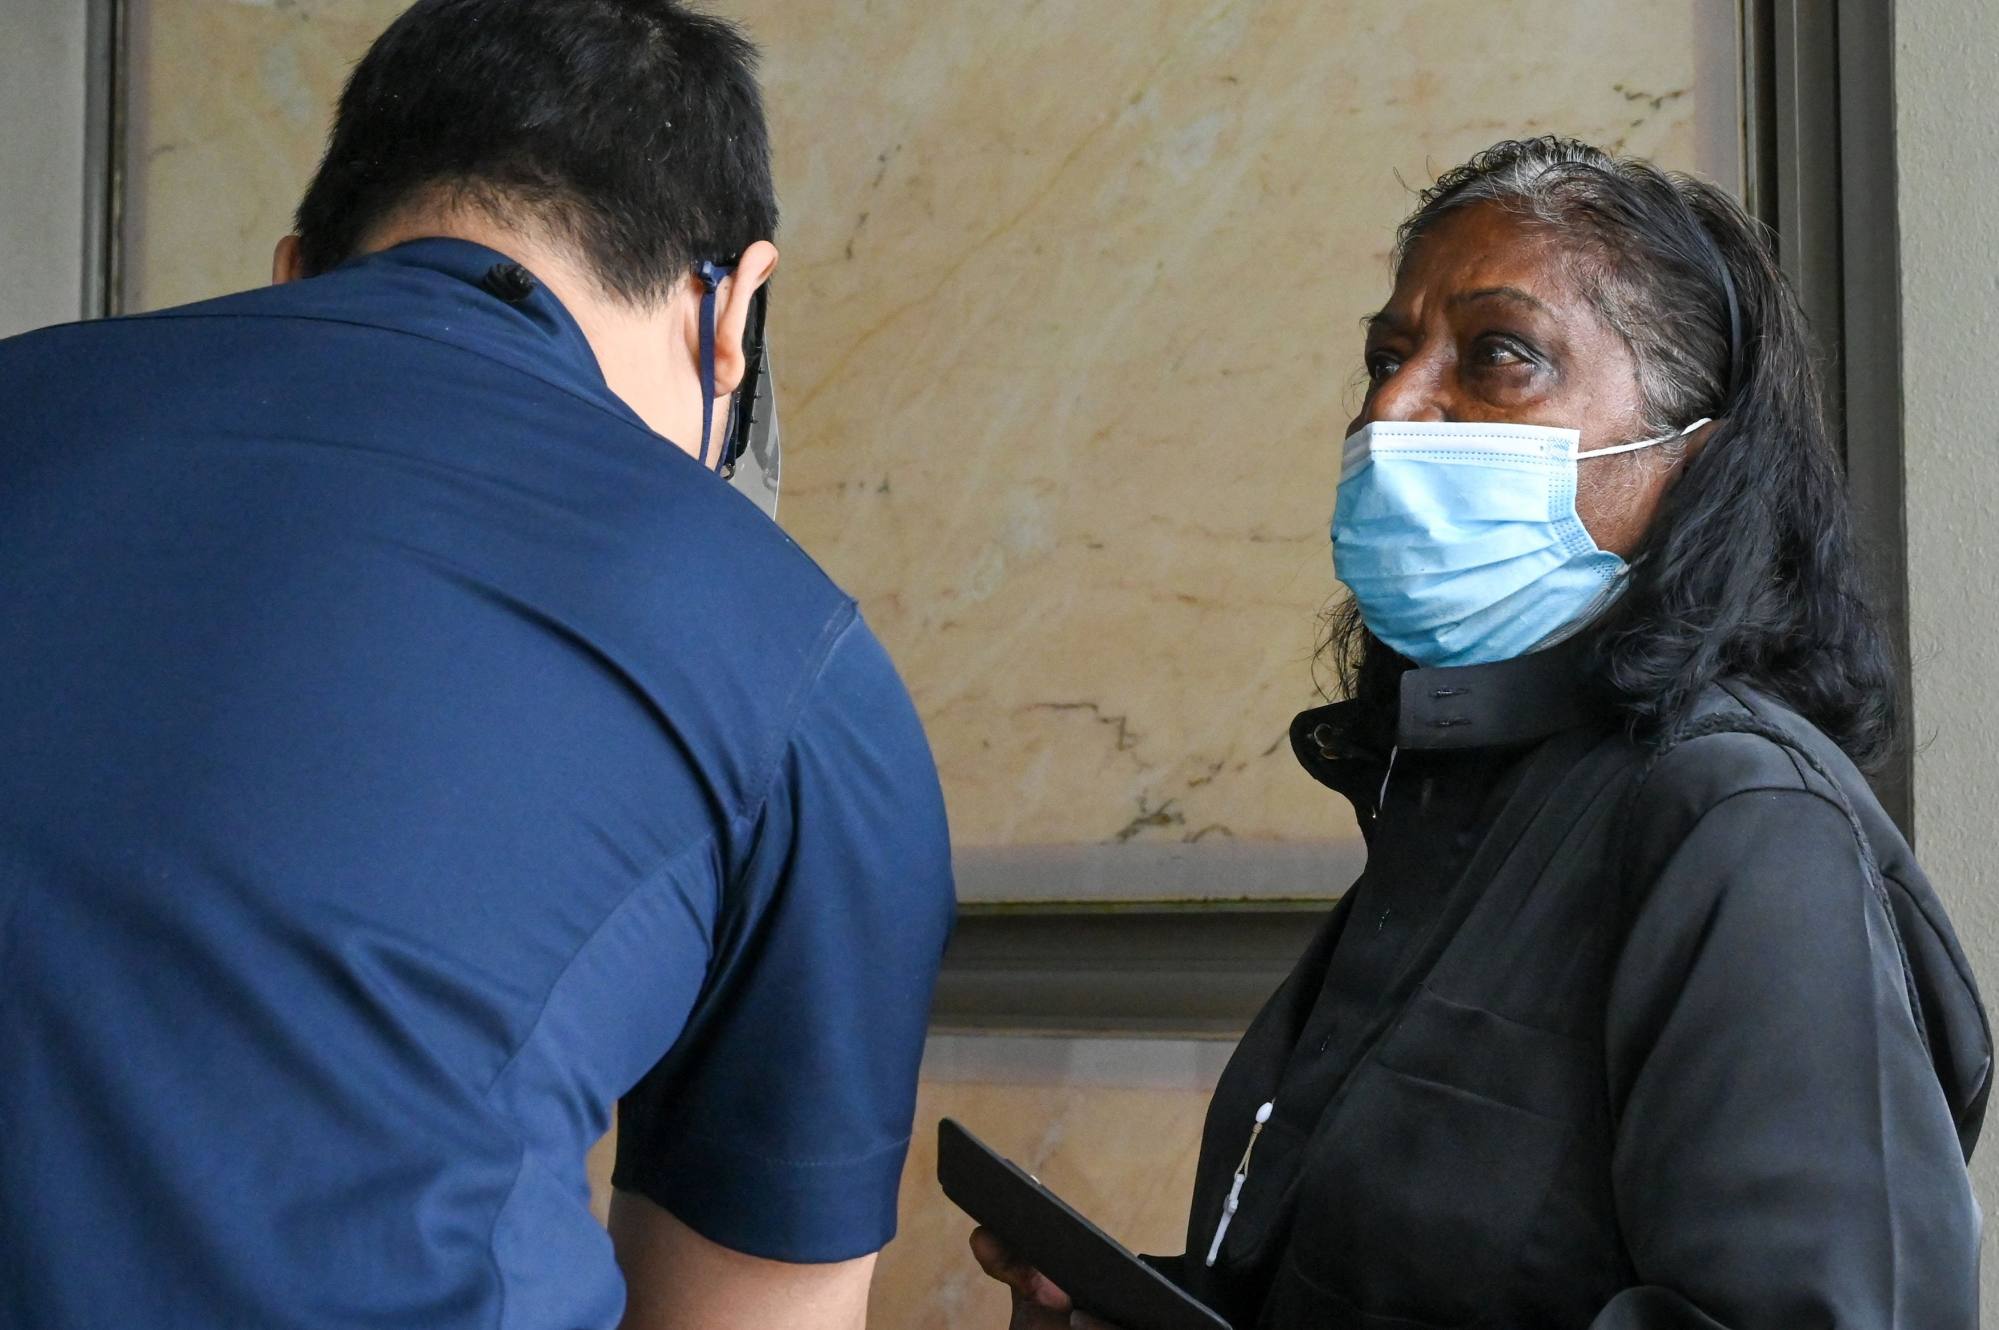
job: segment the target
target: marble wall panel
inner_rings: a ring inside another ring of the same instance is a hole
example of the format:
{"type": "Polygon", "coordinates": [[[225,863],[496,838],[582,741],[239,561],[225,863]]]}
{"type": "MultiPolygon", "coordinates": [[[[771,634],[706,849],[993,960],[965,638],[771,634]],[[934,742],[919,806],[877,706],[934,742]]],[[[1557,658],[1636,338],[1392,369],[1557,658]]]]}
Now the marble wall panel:
{"type": "Polygon", "coordinates": [[[283,234],[324,145],[333,109],[348,70],[369,44],[407,4],[407,0],[130,0],[130,80],[124,244],[126,309],[143,310],[184,303],[269,281],[273,245],[283,234]]]}
{"type": "MultiPolygon", "coordinates": [[[[1737,113],[1734,0],[1527,0],[1474,7],[1452,0],[1057,0],[1015,7],[932,0],[739,0],[725,7],[763,43],[785,221],[772,319],[787,451],[783,521],[859,599],[905,671],[938,749],[959,845],[970,848],[1234,839],[1249,844],[1350,838],[1350,821],[1294,767],[1280,739],[1291,713],[1313,700],[1316,618],[1334,595],[1325,536],[1342,434],[1356,396],[1360,317],[1386,295],[1391,229],[1433,173],[1501,136],[1559,130],[1734,180],[1737,113]]],[[[134,308],[174,303],[257,282],[317,155],[340,79],[402,0],[136,0],[129,297],[134,308]]]]}

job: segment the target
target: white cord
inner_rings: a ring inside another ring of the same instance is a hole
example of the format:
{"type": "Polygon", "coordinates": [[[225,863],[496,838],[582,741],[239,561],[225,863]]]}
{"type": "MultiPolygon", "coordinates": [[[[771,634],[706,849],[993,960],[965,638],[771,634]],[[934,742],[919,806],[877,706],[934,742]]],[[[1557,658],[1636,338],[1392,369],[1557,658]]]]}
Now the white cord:
{"type": "Polygon", "coordinates": [[[1274,1102],[1266,1102],[1258,1109],[1247,1147],[1233,1175],[1229,1193],[1205,1261],[1205,1266],[1214,1267],[1226,1233],[1239,1205],[1241,1193],[1247,1178],[1251,1153],[1262,1130],[1272,1114],[1274,1102]]]}
{"type": "Polygon", "coordinates": [[[1385,806],[1387,792],[1396,758],[1399,753],[1399,746],[1391,748],[1386,770],[1378,793],[1376,810],[1378,814],[1385,806]]]}

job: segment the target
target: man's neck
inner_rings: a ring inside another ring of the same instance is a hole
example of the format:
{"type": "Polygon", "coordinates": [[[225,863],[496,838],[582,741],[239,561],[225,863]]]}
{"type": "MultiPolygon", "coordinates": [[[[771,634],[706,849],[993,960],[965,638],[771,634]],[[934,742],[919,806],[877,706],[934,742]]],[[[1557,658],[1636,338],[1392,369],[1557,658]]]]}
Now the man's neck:
{"type": "Polygon", "coordinates": [[[357,248],[362,253],[378,252],[414,240],[439,237],[466,240],[505,255],[533,273],[574,318],[591,348],[608,387],[650,427],[695,457],[700,454],[695,430],[674,427],[671,422],[700,418],[700,384],[673,350],[687,314],[680,307],[686,291],[661,304],[639,305],[609,292],[564,247],[503,224],[472,208],[400,214],[369,233],[357,248]]]}

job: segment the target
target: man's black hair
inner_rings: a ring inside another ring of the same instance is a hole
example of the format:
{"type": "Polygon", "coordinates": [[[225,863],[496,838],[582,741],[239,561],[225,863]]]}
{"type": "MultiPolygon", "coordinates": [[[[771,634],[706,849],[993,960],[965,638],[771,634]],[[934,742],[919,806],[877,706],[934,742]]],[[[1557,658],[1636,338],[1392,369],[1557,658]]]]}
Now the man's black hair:
{"type": "Polygon", "coordinates": [[[755,75],[757,50],[733,25],[667,0],[419,0],[376,41],[347,82],[324,158],[296,214],[305,271],[320,273],[350,258],[371,230],[405,205],[473,207],[567,247],[582,259],[607,291],[640,304],[664,299],[699,261],[732,259],[754,241],[773,237],[777,222],[767,129],[755,75]]]}

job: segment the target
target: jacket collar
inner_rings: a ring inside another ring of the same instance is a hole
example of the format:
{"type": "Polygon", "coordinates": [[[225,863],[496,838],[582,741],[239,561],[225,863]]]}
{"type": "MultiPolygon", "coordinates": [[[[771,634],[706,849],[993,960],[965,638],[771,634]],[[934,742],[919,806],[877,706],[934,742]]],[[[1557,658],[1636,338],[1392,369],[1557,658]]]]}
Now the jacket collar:
{"type": "Polygon", "coordinates": [[[1351,700],[1301,712],[1291,724],[1291,747],[1302,766],[1320,782],[1348,796],[1363,810],[1370,808],[1392,753],[1411,751],[1458,751],[1523,747],[1605,715],[1606,701],[1585,670],[1588,642],[1582,636],[1543,651],[1491,664],[1444,668],[1411,668],[1400,677],[1398,706],[1392,719],[1351,700]]]}
{"type": "Polygon", "coordinates": [[[345,313],[355,321],[394,328],[459,347],[507,365],[595,405],[650,434],[654,431],[609,388],[594,352],[576,319],[533,273],[502,252],[458,238],[434,237],[414,240],[349,260],[322,279],[301,284],[334,313],[345,313]]]}

